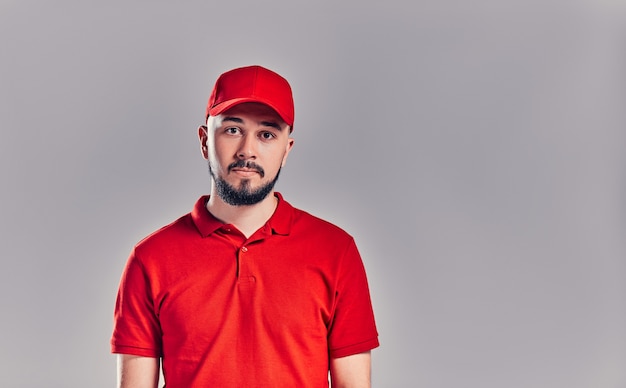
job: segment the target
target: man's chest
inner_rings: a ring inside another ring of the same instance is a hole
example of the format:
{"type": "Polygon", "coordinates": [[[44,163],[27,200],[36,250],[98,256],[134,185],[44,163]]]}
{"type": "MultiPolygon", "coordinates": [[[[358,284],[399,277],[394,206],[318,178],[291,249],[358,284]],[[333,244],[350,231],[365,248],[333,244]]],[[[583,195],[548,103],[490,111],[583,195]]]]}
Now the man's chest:
{"type": "Polygon", "coordinates": [[[213,254],[209,250],[206,255],[180,259],[171,272],[160,277],[155,296],[155,309],[161,325],[164,349],[182,346],[192,353],[202,352],[207,346],[228,347],[235,343],[244,350],[260,346],[265,342],[275,343],[301,341],[301,337],[325,340],[328,326],[332,318],[335,299],[335,274],[327,260],[320,260],[313,252],[296,250],[287,256],[278,254],[272,249],[259,244],[234,248],[225,253],[213,254]]]}

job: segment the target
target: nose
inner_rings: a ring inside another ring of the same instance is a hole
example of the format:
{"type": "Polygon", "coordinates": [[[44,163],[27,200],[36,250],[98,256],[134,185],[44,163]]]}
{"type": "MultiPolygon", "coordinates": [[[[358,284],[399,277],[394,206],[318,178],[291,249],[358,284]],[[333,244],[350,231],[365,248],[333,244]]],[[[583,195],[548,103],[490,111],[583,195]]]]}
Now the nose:
{"type": "Polygon", "coordinates": [[[237,158],[244,160],[251,159],[255,159],[256,155],[255,140],[253,136],[244,135],[241,139],[241,141],[237,150],[237,158]]]}

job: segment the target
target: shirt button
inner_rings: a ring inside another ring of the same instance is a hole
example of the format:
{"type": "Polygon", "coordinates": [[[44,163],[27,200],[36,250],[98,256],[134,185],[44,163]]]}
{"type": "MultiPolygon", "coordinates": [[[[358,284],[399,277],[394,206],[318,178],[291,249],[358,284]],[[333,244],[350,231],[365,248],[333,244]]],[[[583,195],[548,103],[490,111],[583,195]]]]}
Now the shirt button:
{"type": "Polygon", "coordinates": [[[244,247],[241,248],[241,252],[245,253],[246,252],[248,251],[248,248],[244,246],[244,247]]]}

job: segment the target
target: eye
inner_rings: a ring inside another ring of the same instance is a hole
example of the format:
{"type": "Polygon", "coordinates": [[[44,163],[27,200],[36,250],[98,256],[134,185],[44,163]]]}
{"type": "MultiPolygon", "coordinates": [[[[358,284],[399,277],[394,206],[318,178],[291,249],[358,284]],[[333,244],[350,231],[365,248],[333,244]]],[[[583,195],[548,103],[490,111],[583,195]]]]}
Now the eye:
{"type": "Polygon", "coordinates": [[[228,134],[232,135],[236,135],[241,133],[241,130],[237,127],[226,127],[224,130],[225,133],[228,134]]]}
{"type": "Polygon", "coordinates": [[[267,131],[263,131],[265,132],[261,132],[260,137],[264,140],[270,140],[276,138],[276,136],[274,133],[267,131]]]}

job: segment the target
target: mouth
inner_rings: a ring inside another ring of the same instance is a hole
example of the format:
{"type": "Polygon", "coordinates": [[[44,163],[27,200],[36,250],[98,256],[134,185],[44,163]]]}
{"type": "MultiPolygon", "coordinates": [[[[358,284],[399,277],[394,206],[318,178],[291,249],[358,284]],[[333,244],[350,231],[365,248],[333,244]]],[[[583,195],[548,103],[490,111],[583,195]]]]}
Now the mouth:
{"type": "Polygon", "coordinates": [[[261,174],[258,170],[252,169],[247,169],[235,168],[230,170],[230,172],[243,177],[250,177],[257,174],[261,175],[261,174]]]}
{"type": "Polygon", "coordinates": [[[238,161],[228,166],[228,173],[234,173],[240,176],[245,177],[250,177],[258,173],[262,177],[264,177],[264,169],[253,162],[238,161]]]}

